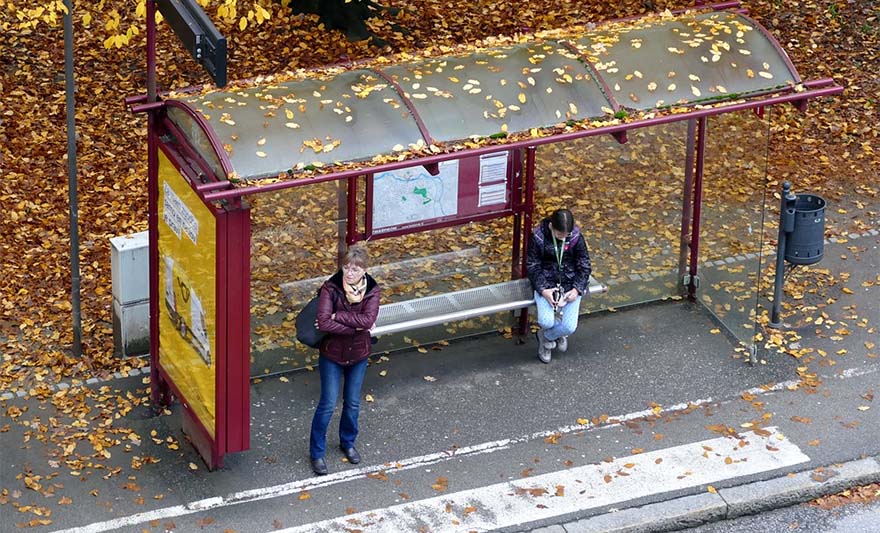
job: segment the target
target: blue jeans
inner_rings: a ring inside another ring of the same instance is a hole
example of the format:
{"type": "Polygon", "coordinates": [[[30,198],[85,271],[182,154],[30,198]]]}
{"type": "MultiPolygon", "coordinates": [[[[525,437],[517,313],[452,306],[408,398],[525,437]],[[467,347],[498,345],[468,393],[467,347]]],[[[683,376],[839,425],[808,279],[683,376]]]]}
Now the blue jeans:
{"type": "Polygon", "coordinates": [[[534,295],[537,309],[537,319],[539,327],[543,330],[545,338],[549,341],[554,341],[561,337],[567,336],[571,334],[576,330],[578,323],[579,312],[582,296],[578,296],[575,300],[566,304],[562,309],[562,316],[560,320],[556,317],[552,306],[539,292],[535,291],[534,295]]]}
{"type": "Polygon", "coordinates": [[[310,455],[311,459],[322,458],[325,454],[327,429],[336,405],[341,383],[343,386],[343,406],[339,430],[341,447],[348,448],[353,446],[358,434],[358,420],[361,388],[368,363],[367,359],[350,366],[339,365],[320,355],[319,360],[319,371],[321,383],[321,395],[312,421],[310,441],[310,455]]]}

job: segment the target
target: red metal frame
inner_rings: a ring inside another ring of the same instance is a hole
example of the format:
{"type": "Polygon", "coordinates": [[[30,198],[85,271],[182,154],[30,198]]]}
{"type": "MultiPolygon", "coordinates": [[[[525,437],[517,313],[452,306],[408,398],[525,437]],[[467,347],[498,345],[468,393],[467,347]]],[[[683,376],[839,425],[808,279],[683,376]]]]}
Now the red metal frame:
{"type": "Polygon", "coordinates": [[[219,290],[226,292],[226,308],[224,314],[227,334],[225,340],[227,354],[225,380],[227,420],[225,446],[225,452],[229,453],[247,450],[250,446],[250,246],[250,211],[246,205],[241,208],[228,210],[226,214],[227,222],[227,235],[226,278],[219,290]]]}
{"type": "Polygon", "coordinates": [[[708,117],[701,117],[698,121],[696,145],[696,166],[694,175],[693,212],[692,231],[690,245],[690,259],[689,268],[690,282],[688,286],[688,296],[693,300],[696,296],[696,282],[698,271],[700,224],[701,220],[702,192],[704,169],[707,126],[708,117]]]}
{"type": "MultiPolygon", "coordinates": [[[[151,327],[154,316],[156,323],[155,342],[157,349],[150,357],[158,377],[151,393],[162,396],[161,388],[169,389],[181,400],[183,428],[211,470],[222,467],[225,454],[248,449],[250,437],[249,376],[250,324],[250,213],[246,206],[228,205],[220,209],[212,203],[204,203],[215,218],[216,243],[214,288],[216,303],[216,354],[214,370],[215,380],[215,426],[212,439],[210,430],[191,412],[187,399],[169,377],[158,357],[158,246],[150,246],[151,266],[155,252],[155,271],[151,267],[151,288],[155,276],[156,294],[151,296],[151,314],[153,305],[157,308],[156,314],[151,316],[151,327]]],[[[193,171],[176,145],[156,144],[195,191],[193,171]]],[[[158,167],[154,171],[158,192],[158,167]]],[[[155,223],[158,230],[158,209],[155,223]]],[[[155,131],[152,137],[159,137],[155,131]]]]}
{"type": "MultiPolygon", "coordinates": [[[[347,200],[347,207],[346,244],[351,245],[364,237],[357,232],[357,218],[358,214],[357,207],[357,181],[360,177],[354,177],[347,180],[348,189],[347,200]]],[[[366,205],[371,205],[372,197],[372,193],[371,189],[367,187],[365,193],[367,198],[366,205]]],[[[370,216],[370,210],[365,210],[365,217],[370,216]]],[[[338,259],[342,261],[342,253],[338,259]]]]}
{"type": "MultiPolygon", "coordinates": [[[[226,176],[218,177],[218,179],[223,180],[233,173],[233,167],[227,153],[223,148],[223,144],[217,136],[215,131],[208,125],[203,116],[183,101],[175,100],[169,100],[164,103],[168,107],[174,107],[182,110],[191,116],[206,136],[219,160],[226,176]]],[[[213,170],[209,173],[213,176],[213,170]]]]}
{"type": "Polygon", "coordinates": [[[526,273],[522,270],[521,259],[521,242],[524,235],[522,226],[523,222],[523,157],[521,148],[512,152],[513,159],[512,170],[513,175],[512,198],[512,206],[514,214],[513,221],[511,270],[511,279],[521,279],[526,273]]]}
{"type": "MultiPolygon", "coordinates": [[[[522,243],[521,270],[524,275],[527,271],[527,263],[529,238],[533,223],[532,220],[535,207],[534,198],[534,185],[536,146],[527,146],[526,151],[525,176],[524,182],[525,196],[523,207],[522,243]]],[[[528,328],[528,308],[522,310],[518,330],[519,335],[526,335],[528,328]]]]}
{"type": "Polygon", "coordinates": [[[693,192],[695,148],[696,136],[696,120],[689,120],[687,130],[686,150],[685,159],[685,177],[682,195],[682,214],[680,240],[679,263],[679,279],[681,280],[687,270],[688,262],[688,249],[690,245],[689,232],[691,224],[693,192]]]}

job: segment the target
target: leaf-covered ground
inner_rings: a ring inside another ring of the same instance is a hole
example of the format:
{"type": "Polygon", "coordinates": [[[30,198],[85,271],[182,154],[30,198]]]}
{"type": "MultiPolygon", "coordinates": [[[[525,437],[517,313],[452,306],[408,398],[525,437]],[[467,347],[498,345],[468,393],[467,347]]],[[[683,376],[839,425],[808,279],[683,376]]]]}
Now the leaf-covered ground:
{"type": "MultiPolygon", "coordinates": [[[[6,32],[0,40],[0,231],[0,262],[5,276],[0,277],[0,390],[23,391],[46,402],[57,416],[45,419],[14,406],[4,408],[3,417],[25,432],[24,440],[42,440],[53,453],[53,461],[78,474],[81,469],[98,469],[117,476],[123,468],[104,466],[113,450],[147,438],[125,428],[124,415],[145,402],[145,395],[123,394],[108,387],[74,387],[53,391],[45,386],[66,377],[106,376],[144,363],[138,359],[121,360],[112,356],[110,254],[109,237],[146,230],[146,134],[144,117],[129,114],[122,98],[145,92],[145,50],[143,30],[127,47],[105,50],[100,4],[76,4],[76,52],[78,164],[84,342],[84,358],[70,358],[71,326],[69,238],[62,28],[6,32]],[[87,28],[82,21],[86,13],[94,20],[87,28]]],[[[761,0],[744,4],[752,15],[778,37],[804,79],[831,77],[846,88],[843,96],[815,101],[804,115],[785,107],[774,117],[768,168],[772,184],[791,179],[799,191],[819,191],[830,199],[840,201],[830,233],[845,234],[878,226],[880,201],[878,131],[880,10],[872,0],[826,1],[761,0]]],[[[266,24],[243,32],[221,26],[230,39],[229,78],[233,79],[436,46],[472,43],[490,36],[556,28],[576,23],[593,22],[688,5],[670,1],[581,2],[554,0],[523,2],[447,0],[396,0],[402,11],[394,21],[409,32],[396,34],[389,20],[371,21],[373,30],[392,46],[384,51],[362,43],[349,43],[339,33],[323,31],[313,17],[275,15],[266,24]]],[[[163,24],[159,35],[159,81],[166,90],[205,82],[207,78],[163,24]]],[[[0,491],[2,505],[27,489],[51,496],[55,489],[54,476],[28,470],[20,474],[21,487],[0,491]]],[[[802,281],[795,275],[788,284],[793,301],[800,301],[818,280],[802,281]]],[[[19,509],[33,526],[51,522],[44,508],[19,509]]],[[[128,470],[138,470],[153,460],[148,456],[135,456],[128,470]]],[[[119,6],[124,23],[134,22],[133,6],[119,6]]],[[[0,23],[15,20],[14,11],[0,8],[0,23]]],[[[805,321],[827,320],[817,305],[805,321]]],[[[876,487],[858,492],[858,499],[876,498],[876,487]]],[[[789,333],[775,333],[779,346],[794,340],[789,333]]],[[[178,442],[153,436],[152,441],[176,448],[178,442]]],[[[259,284],[261,260],[256,256],[254,279],[259,284]]],[[[804,365],[801,376],[808,385],[812,375],[804,365]]],[[[579,157],[563,156],[576,168],[579,157]]],[[[720,228],[711,238],[726,239],[720,228]]],[[[820,278],[819,283],[833,284],[839,280],[820,278]]],[[[837,501],[828,497],[819,504],[832,505],[837,501]]],[[[0,432],[10,431],[10,423],[3,422],[0,432]]],[[[318,214],[321,206],[309,205],[318,214]]]]}
{"type": "MultiPolygon", "coordinates": [[[[120,360],[112,357],[111,298],[109,237],[146,230],[146,137],[144,117],[128,113],[122,98],[145,92],[145,48],[143,31],[128,47],[105,50],[99,7],[78,5],[75,12],[79,202],[84,356],[75,360],[67,354],[71,343],[70,262],[62,29],[42,26],[32,31],[13,30],[0,41],[0,92],[3,96],[0,112],[0,200],[2,204],[2,266],[5,274],[0,281],[0,337],[3,341],[0,382],[5,390],[26,389],[67,376],[107,375],[142,363],[136,360],[120,360]],[[82,20],[86,13],[94,19],[87,27],[82,20]]],[[[769,0],[746,3],[744,7],[778,37],[804,79],[831,77],[846,88],[844,96],[814,101],[805,115],[786,107],[774,118],[769,167],[771,181],[792,180],[800,190],[816,190],[835,200],[859,193],[865,201],[854,205],[847,224],[831,229],[841,233],[863,229],[878,218],[877,102],[880,25],[876,3],[866,0],[842,2],[769,0]]],[[[530,2],[420,0],[396,3],[402,9],[394,20],[371,20],[372,30],[391,45],[386,50],[346,41],[340,33],[324,31],[313,16],[287,16],[276,5],[272,20],[246,31],[220,26],[229,39],[229,79],[235,79],[419,49],[474,42],[495,35],[529,32],[687,6],[681,2],[568,2],[557,0],[530,2]],[[392,22],[407,30],[395,33],[392,22]]],[[[206,74],[189,58],[164,24],[159,34],[159,82],[165,90],[207,82],[206,74]]],[[[14,19],[12,10],[2,10],[0,19],[14,19]]],[[[124,11],[123,22],[132,22],[134,14],[124,11]]]]}

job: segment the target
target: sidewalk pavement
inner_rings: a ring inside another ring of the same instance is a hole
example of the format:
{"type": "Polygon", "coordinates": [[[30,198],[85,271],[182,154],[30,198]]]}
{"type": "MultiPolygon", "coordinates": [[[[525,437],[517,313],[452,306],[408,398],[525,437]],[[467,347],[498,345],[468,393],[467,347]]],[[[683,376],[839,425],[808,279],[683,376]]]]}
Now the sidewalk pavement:
{"type": "MultiPolygon", "coordinates": [[[[561,490],[518,494],[528,509],[516,523],[504,524],[503,515],[466,509],[457,516],[463,531],[479,519],[508,531],[667,531],[795,503],[880,479],[880,443],[876,437],[880,411],[872,405],[880,364],[876,357],[880,311],[880,243],[875,235],[830,246],[821,267],[842,282],[805,297],[823,323],[796,316],[791,329],[801,337],[785,342],[815,351],[798,359],[782,353],[763,353],[761,365],[747,366],[728,336],[710,333],[717,325],[703,307],[678,300],[584,317],[567,353],[555,355],[551,365],[538,364],[533,340],[519,346],[497,335],[456,341],[438,351],[401,353],[378,359],[369,367],[363,390],[374,400],[362,402],[360,449],[365,461],[354,468],[328,452],[331,476],[314,478],[308,466],[308,427],[318,394],[317,373],[304,371],[252,383],[252,450],[228,456],[224,469],[209,473],[181,432],[179,405],[156,417],[145,403],[145,373],[88,383],[87,411],[17,393],[0,399],[0,446],[4,450],[0,483],[0,531],[19,531],[23,522],[47,531],[270,531],[293,527],[306,531],[341,531],[353,516],[385,516],[382,511],[438,498],[452,502],[500,483],[515,487],[555,476],[645,456],[667,457],[665,478],[645,478],[637,492],[619,489],[639,475],[612,471],[596,481],[595,495],[574,500],[583,506],[553,514],[561,490]],[[747,441],[739,433],[773,425],[774,437],[789,444],[802,459],[732,477],[716,471],[716,482],[673,484],[692,473],[689,466],[672,461],[670,450],[720,437],[733,445],[747,441]]],[[[436,532],[450,526],[450,503],[433,515],[408,517],[436,532]]],[[[63,383],[52,390],[53,400],[82,391],[63,383]]],[[[328,449],[333,449],[335,420],[328,437],[328,449]]],[[[571,498],[578,493],[570,485],[562,492],[571,498]]]]}
{"type": "Polygon", "coordinates": [[[880,482],[880,456],[824,466],[820,476],[813,470],[779,476],[769,480],[743,484],[726,489],[672,499],[659,503],[612,512],[580,520],[534,529],[533,533],[629,533],[676,531],[704,524],[772,510],[810,501],[817,498],[838,493],[853,487],[880,482]]]}

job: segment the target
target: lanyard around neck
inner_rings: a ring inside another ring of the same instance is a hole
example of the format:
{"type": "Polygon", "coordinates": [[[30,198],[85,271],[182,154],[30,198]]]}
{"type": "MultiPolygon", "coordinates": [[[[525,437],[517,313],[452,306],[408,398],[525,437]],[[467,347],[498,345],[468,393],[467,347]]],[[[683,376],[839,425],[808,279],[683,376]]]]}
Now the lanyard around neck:
{"type": "Polygon", "coordinates": [[[551,234],[553,239],[554,250],[560,272],[562,271],[562,261],[564,253],[565,242],[564,238],[562,241],[558,241],[554,233],[553,235],[551,230],[551,234]],[[559,243],[557,246],[557,241],[559,243]]]}

